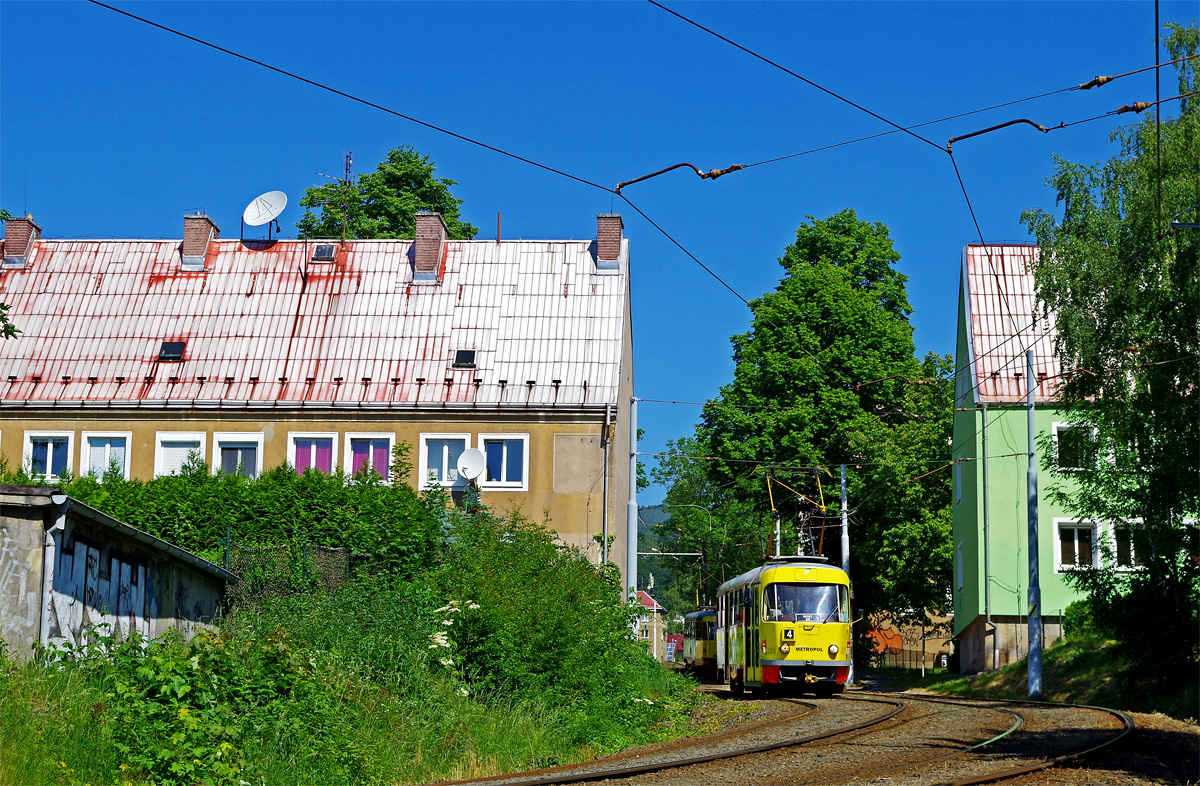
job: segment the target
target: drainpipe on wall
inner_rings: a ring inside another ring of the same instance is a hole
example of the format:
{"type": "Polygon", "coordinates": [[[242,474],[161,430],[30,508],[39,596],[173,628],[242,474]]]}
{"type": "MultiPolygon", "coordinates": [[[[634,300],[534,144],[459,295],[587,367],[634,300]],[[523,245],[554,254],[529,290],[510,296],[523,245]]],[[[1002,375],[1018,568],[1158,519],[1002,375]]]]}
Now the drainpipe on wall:
{"type": "Polygon", "coordinates": [[[630,397],[629,428],[630,443],[627,514],[627,546],[625,591],[636,600],[638,538],[637,479],[637,452],[638,448],[637,431],[637,397],[630,397]]]}
{"type": "Polygon", "coordinates": [[[55,506],[55,523],[45,532],[42,579],[42,604],[39,642],[44,646],[49,644],[55,573],[59,543],[65,529],[67,511],[69,507],[68,498],[65,494],[57,493],[51,496],[51,501],[55,506]]]}
{"type": "Polygon", "coordinates": [[[604,449],[603,492],[603,537],[601,551],[601,565],[606,566],[608,562],[609,543],[610,507],[609,495],[610,473],[611,440],[608,436],[611,422],[611,405],[605,404],[605,421],[602,442],[604,449]]]}
{"type": "Polygon", "coordinates": [[[991,617],[990,542],[990,509],[988,453],[987,416],[987,404],[983,402],[982,407],[983,414],[982,435],[984,532],[985,592],[985,627],[991,629],[993,642],[992,653],[992,670],[998,670],[998,629],[991,617]]]}

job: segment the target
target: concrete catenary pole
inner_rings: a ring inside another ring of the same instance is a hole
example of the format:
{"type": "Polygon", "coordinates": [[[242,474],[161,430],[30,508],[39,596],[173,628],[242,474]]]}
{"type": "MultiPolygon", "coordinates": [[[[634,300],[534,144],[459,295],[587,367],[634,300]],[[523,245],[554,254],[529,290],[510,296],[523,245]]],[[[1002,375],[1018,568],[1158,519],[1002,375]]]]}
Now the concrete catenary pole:
{"type": "Polygon", "coordinates": [[[631,597],[636,598],[638,539],[637,474],[637,452],[638,448],[637,427],[637,397],[630,397],[629,430],[630,445],[627,516],[626,590],[631,597]]]}
{"type": "MultiPolygon", "coordinates": [[[[841,515],[841,539],[842,568],[849,577],[850,558],[849,549],[848,518],[847,493],[846,467],[843,463],[840,467],[841,515]]],[[[847,681],[848,686],[854,684],[853,650],[851,648],[851,663],[847,681]]],[[[854,615],[851,609],[849,618],[852,624],[854,615]]]]}
{"type": "Polygon", "coordinates": [[[1029,577],[1028,600],[1028,658],[1027,697],[1033,699],[1040,699],[1042,695],[1042,656],[1038,526],[1037,468],[1035,450],[1035,416],[1034,395],[1036,379],[1034,372],[1033,350],[1026,350],[1028,457],[1027,484],[1028,502],[1028,551],[1029,577]]]}

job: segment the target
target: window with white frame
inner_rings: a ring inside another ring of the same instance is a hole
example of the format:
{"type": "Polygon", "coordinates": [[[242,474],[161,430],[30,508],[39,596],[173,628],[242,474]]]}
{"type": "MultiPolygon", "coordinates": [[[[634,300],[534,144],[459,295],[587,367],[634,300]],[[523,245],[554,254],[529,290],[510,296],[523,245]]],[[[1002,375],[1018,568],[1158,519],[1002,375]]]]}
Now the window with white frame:
{"type": "Polygon", "coordinates": [[[155,476],[178,474],[194,453],[201,460],[205,460],[205,434],[200,432],[161,432],[156,432],[155,451],[155,476]]]}
{"type": "Polygon", "coordinates": [[[251,479],[258,477],[262,470],[263,434],[251,432],[218,432],[213,434],[213,471],[231,475],[238,474],[251,479]]]}
{"type": "Polygon", "coordinates": [[[432,434],[422,433],[420,437],[419,466],[422,474],[422,486],[453,486],[459,483],[458,464],[459,458],[469,445],[471,438],[469,434],[432,434]]]}
{"type": "Polygon", "coordinates": [[[1092,524],[1070,521],[1056,522],[1058,539],[1057,566],[1060,571],[1074,567],[1099,567],[1099,555],[1096,540],[1096,527],[1092,524]]]}
{"type": "Polygon", "coordinates": [[[327,474],[331,473],[335,470],[336,441],[338,436],[334,433],[304,433],[290,432],[288,436],[288,462],[301,476],[308,468],[327,474]]]}
{"type": "Polygon", "coordinates": [[[381,433],[347,433],[345,437],[344,467],[349,474],[362,474],[372,471],[385,480],[389,479],[390,456],[395,434],[381,433]]]}
{"type": "Polygon", "coordinates": [[[1142,563],[1133,546],[1131,529],[1128,525],[1119,524],[1114,526],[1112,530],[1113,542],[1113,555],[1115,566],[1119,568],[1131,568],[1140,567],[1142,563]]]}
{"type": "Polygon", "coordinates": [[[1090,427],[1067,423],[1055,423],[1053,434],[1055,464],[1056,470],[1069,472],[1088,469],[1094,466],[1096,455],[1096,431],[1090,427]]]}
{"type": "Polygon", "coordinates": [[[118,472],[124,479],[129,479],[129,449],[132,439],[132,432],[90,432],[86,431],[81,434],[82,445],[81,458],[81,474],[88,474],[101,478],[111,470],[118,472]]]}
{"type": "Polygon", "coordinates": [[[74,432],[66,431],[43,431],[41,432],[25,432],[24,455],[29,474],[44,481],[52,482],[57,480],[73,470],[72,453],[74,432]]]}
{"type": "Polygon", "coordinates": [[[485,471],[480,484],[483,488],[524,490],[528,488],[529,434],[480,434],[479,439],[480,450],[485,456],[485,471]]]}

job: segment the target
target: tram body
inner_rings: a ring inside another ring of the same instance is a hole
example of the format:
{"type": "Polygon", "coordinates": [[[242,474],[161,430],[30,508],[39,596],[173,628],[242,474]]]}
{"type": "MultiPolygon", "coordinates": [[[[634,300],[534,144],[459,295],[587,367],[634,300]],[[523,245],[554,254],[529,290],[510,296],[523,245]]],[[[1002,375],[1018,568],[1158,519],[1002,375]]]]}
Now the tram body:
{"type": "Polygon", "coordinates": [[[686,666],[697,671],[715,671],[717,666],[716,613],[711,606],[687,614],[684,618],[683,660],[686,666]]]}
{"type": "Polygon", "coordinates": [[[843,692],[850,671],[852,642],[848,575],[822,557],[778,557],[719,586],[716,613],[716,647],[718,678],[738,694],[745,688],[771,689],[789,686],[824,696],[843,692]]]}

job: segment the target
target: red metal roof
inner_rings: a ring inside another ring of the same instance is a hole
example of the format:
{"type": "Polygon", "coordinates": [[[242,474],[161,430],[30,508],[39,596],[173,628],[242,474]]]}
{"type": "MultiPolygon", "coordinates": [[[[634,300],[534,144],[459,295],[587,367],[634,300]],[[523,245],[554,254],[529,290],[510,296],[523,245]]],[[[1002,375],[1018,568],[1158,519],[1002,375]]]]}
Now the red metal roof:
{"type": "Polygon", "coordinates": [[[656,612],[667,612],[666,608],[661,605],[644,591],[638,589],[637,594],[637,600],[639,604],[648,610],[656,612]]]}
{"type": "Polygon", "coordinates": [[[1053,352],[1056,333],[1052,315],[1043,316],[1034,296],[1033,277],[1028,264],[1039,255],[1039,247],[1031,245],[974,245],[964,247],[963,261],[967,295],[968,346],[976,391],[976,400],[980,402],[1010,402],[1024,400],[1027,394],[1025,351],[1033,350],[1034,374],[1039,380],[1034,399],[1043,402],[1055,399],[1058,389],[1060,366],[1053,352]]]}
{"type": "Polygon", "coordinates": [[[628,243],[616,272],[597,272],[589,241],[445,241],[444,276],[439,284],[413,284],[411,240],[349,241],[334,264],[310,263],[314,242],[215,240],[209,245],[204,272],[181,271],[179,240],[38,240],[23,269],[0,270],[0,301],[10,305],[9,317],[23,331],[17,339],[0,342],[0,404],[5,406],[108,405],[215,407],[331,406],[378,407],[419,405],[529,407],[617,404],[628,307],[628,243]],[[186,342],[182,363],[157,360],[163,341],[186,342]],[[460,348],[476,350],[476,368],[452,368],[453,353],[460,348]]]}

